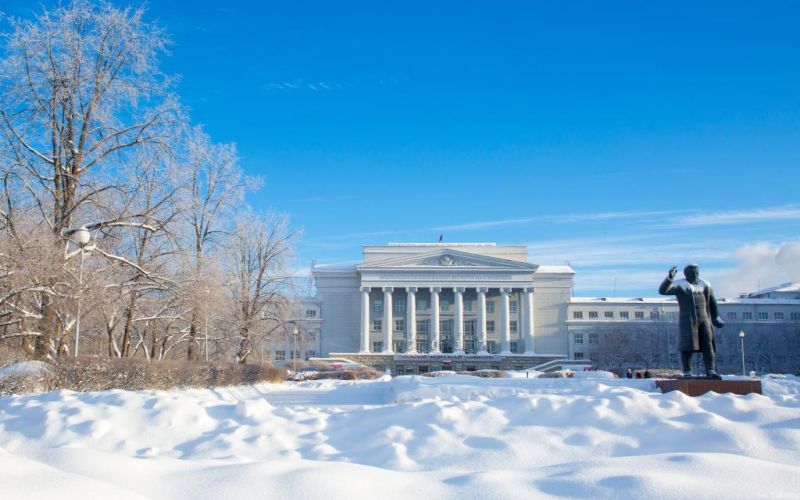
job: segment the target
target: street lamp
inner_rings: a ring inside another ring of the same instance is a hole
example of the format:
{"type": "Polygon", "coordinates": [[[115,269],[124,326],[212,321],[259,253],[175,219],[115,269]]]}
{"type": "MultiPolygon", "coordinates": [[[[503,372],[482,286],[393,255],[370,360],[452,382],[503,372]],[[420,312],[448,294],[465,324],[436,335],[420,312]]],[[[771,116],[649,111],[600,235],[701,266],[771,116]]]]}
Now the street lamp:
{"type": "Polygon", "coordinates": [[[205,360],[208,364],[209,359],[208,342],[209,331],[208,328],[208,305],[210,292],[209,288],[205,290],[206,295],[205,308],[205,360]]]}
{"type": "Polygon", "coordinates": [[[744,376],[746,375],[745,360],[744,341],[745,337],[745,333],[744,331],[740,331],[739,335],[741,342],[741,346],[742,368],[742,375],[744,376]]]}
{"type": "Polygon", "coordinates": [[[83,226],[74,232],[74,236],[75,242],[79,245],[80,249],[79,280],[79,286],[77,302],[76,328],[75,345],[75,356],[79,356],[80,321],[81,317],[81,305],[84,256],[84,249],[91,239],[91,234],[85,226],[83,226]]]}

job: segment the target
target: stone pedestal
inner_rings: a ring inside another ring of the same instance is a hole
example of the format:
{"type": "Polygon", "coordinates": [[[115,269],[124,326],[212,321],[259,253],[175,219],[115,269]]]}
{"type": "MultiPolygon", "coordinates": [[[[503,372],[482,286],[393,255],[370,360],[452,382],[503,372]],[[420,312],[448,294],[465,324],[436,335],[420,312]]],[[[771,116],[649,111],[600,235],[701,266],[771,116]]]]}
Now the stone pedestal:
{"type": "Polygon", "coordinates": [[[671,379],[667,380],[656,380],[656,386],[664,393],[677,390],[691,396],[699,396],[712,391],[718,393],[731,393],[739,395],[744,395],[752,393],[762,394],[761,385],[761,380],[719,380],[697,379],[671,379]]]}

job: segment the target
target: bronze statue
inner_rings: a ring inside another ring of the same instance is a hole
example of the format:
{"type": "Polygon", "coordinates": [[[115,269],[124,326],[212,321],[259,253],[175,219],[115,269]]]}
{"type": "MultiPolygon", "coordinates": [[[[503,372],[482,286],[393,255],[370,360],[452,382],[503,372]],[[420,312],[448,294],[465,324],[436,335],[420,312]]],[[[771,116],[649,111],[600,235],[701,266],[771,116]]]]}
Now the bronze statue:
{"type": "Polygon", "coordinates": [[[681,361],[685,378],[691,377],[691,362],[692,354],[696,352],[702,352],[707,378],[721,379],[716,370],[716,346],[714,336],[714,327],[720,328],[724,327],[724,321],[720,318],[716,301],[711,284],[699,278],[699,267],[693,263],[684,268],[685,279],[679,280],[674,279],[678,268],[673,266],[659,288],[660,295],[675,295],[678,301],[680,313],[679,322],[681,361]]]}

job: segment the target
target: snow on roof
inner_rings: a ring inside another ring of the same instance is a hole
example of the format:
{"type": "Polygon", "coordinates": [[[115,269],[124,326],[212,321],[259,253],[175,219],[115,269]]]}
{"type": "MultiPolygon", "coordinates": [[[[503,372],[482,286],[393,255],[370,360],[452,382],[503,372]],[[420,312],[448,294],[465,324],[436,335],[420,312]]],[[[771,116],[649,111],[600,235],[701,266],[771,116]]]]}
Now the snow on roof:
{"type": "Polygon", "coordinates": [[[497,243],[449,243],[445,242],[433,243],[424,243],[402,242],[390,242],[387,246],[414,246],[437,247],[457,247],[464,246],[495,247],[497,243]]]}
{"type": "Polygon", "coordinates": [[[539,265],[535,272],[538,273],[568,273],[573,274],[576,272],[570,266],[566,265],[539,265]]]}
{"type": "Polygon", "coordinates": [[[761,295],[765,295],[771,293],[791,293],[795,292],[800,293],[800,283],[787,282],[787,283],[782,284],[766,288],[758,291],[752,292],[746,294],[747,297],[751,297],[761,295]]]}
{"type": "MultiPolygon", "coordinates": [[[[569,303],[576,304],[598,304],[621,305],[646,304],[676,304],[676,299],[673,297],[641,297],[637,298],[615,297],[611,298],[607,297],[571,297],[569,303]]],[[[752,298],[747,297],[743,298],[721,298],[717,299],[718,303],[729,304],[775,305],[800,305],[800,299],[784,299],[752,298]]]]}
{"type": "Polygon", "coordinates": [[[356,268],[355,264],[332,264],[328,265],[322,264],[313,265],[312,272],[355,272],[356,268]]]}

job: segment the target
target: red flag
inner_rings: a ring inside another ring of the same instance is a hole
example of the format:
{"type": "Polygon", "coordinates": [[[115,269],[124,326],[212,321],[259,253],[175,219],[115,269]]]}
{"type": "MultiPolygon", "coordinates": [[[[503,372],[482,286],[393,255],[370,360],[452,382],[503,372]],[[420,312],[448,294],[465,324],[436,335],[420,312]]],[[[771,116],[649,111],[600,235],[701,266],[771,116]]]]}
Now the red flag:
{"type": "Polygon", "coordinates": [[[443,240],[443,234],[440,234],[438,242],[442,242],[443,240]]]}

